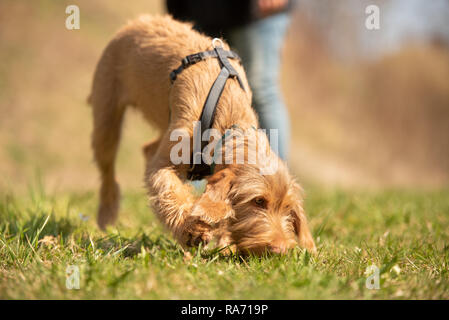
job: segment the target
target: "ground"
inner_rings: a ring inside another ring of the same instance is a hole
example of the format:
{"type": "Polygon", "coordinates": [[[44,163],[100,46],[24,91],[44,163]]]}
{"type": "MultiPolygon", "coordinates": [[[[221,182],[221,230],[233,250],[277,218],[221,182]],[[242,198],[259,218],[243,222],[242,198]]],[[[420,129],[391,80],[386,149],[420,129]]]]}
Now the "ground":
{"type": "Polygon", "coordinates": [[[241,258],[237,256],[226,256],[213,250],[201,249],[185,253],[162,228],[149,208],[143,192],[125,193],[119,224],[103,234],[95,225],[96,196],[93,192],[51,195],[45,194],[43,187],[30,187],[29,196],[17,197],[12,194],[1,193],[0,200],[0,299],[36,298],[43,299],[101,299],[106,298],[133,299],[372,299],[449,299],[449,260],[448,229],[449,191],[428,192],[390,191],[363,193],[324,190],[314,187],[308,187],[306,206],[319,252],[315,257],[299,249],[285,256],[241,258]],[[374,290],[366,288],[366,269],[372,265],[380,267],[380,289],[374,290]],[[66,288],[68,266],[78,266],[80,276],[80,290],[66,288]]]}

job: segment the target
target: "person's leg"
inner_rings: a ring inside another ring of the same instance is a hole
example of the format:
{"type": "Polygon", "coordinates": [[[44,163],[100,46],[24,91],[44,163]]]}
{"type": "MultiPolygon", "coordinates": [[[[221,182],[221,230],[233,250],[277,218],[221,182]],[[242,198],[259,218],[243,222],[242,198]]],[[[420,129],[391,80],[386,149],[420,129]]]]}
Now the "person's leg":
{"type": "Polygon", "coordinates": [[[228,37],[232,47],[234,47],[241,57],[247,73],[249,83],[253,92],[253,105],[259,116],[260,126],[263,129],[267,129],[267,134],[269,129],[278,129],[279,134],[278,151],[279,155],[282,159],[287,160],[289,148],[290,130],[289,116],[280,91],[279,80],[281,52],[282,45],[289,20],[288,13],[280,13],[250,24],[246,26],[230,31],[228,37]]]}

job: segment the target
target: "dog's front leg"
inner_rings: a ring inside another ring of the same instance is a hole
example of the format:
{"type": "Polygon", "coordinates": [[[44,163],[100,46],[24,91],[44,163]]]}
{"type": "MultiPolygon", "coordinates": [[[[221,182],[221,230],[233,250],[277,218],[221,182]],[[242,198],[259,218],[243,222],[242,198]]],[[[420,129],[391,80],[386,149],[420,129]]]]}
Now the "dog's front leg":
{"type": "Polygon", "coordinates": [[[157,139],[145,144],[142,148],[142,150],[146,163],[150,163],[153,157],[156,153],[156,152],[159,147],[161,140],[159,139],[157,139]]]}
{"type": "Polygon", "coordinates": [[[195,203],[192,209],[192,216],[197,216],[199,217],[208,224],[213,227],[213,231],[214,237],[218,239],[217,246],[220,247],[225,247],[232,244],[231,234],[228,230],[229,219],[233,219],[235,214],[229,201],[227,198],[228,193],[231,187],[234,175],[231,169],[227,168],[216,172],[215,174],[208,178],[208,183],[204,192],[195,203]]]}
{"type": "Polygon", "coordinates": [[[156,167],[149,164],[147,170],[146,181],[153,207],[157,215],[162,222],[173,234],[183,247],[197,246],[201,243],[207,244],[212,239],[212,227],[198,215],[192,215],[192,210],[194,205],[195,199],[192,193],[192,189],[191,185],[183,183],[178,176],[178,173],[173,166],[167,167],[156,167]]]}

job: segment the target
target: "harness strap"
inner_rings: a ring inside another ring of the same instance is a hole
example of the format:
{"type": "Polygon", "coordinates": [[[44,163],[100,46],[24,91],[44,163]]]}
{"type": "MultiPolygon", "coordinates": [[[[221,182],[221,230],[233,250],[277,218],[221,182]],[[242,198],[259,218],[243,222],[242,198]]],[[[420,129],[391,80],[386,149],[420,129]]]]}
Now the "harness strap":
{"type": "MultiPolygon", "coordinates": [[[[181,65],[170,73],[170,79],[172,83],[176,80],[177,76],[185,69],[192,65],[196,64],[198,62],[205,60],[209,58],[217,58],[218,54],[216,50],[205,51],[193,54],[187,56],[181,60],[181,65]]],[[[224,50],[221,48],[222,53],[222,57],[234,59],[241,61],[240,57],[235,52],[231,51],[224,50]]]]}
{"type": "MultiPolygon", "coordinates": [[[[202,112],[200,119],[202,132],[207,129],[211,128],[214,117],[215,116],[216,106],[223,91],[226,83],[230,75],[229,70],[225,67],[223,67],[220,72],[213,84],[209,92],[205,103],[202,112]]],[[[209,140],[209,136],[205,139],[209,140]]]]}
{"type": "MultiPolygon", "coordinates": [[[[242,90],[246,91],[243,82],[238,73],[228,60],[228,58],[241,60],[235,52],[224,50],[222,45],[218,46],[214,45],[215,41],[219,41],[221,44],[221,39],[214,39],[212,42],[214,48],[213,50],[196,53],[185,57],[182,61],[182,65],[170,73],[170,79],[172,83],[176,80],[177,76],[185,69],[192,65],[209,58],[218,58],[220,64],[221,70],[214,82],[209,92],[203,107],[200,119],[201,127],[200,137],[201,141],[201,152],[204,148],[205,144],[209,141],[210,137],[206,137],[204,142],[202,138],[204,132],[212,127],[218,102],[221,96],[227,81],[230,78],[237,78],[237,79],[242,90]]],[[[215,165],[211,166],[201,162],[201,153],[194,154],[192,152],[191,159],[191,167],[188,173],[188,178],[193,180],[198,178],[202,178],[212,173],[215,165]],[[200,164],[196,164],[194,160],[199,160],[200,164]]]]}
{"type": "Polygon", "coordinates": [[[237,77],[239,84],[244,91],[245,91],[245,89],[242,81],[238,73],[231,64],[227,58],[227,54],[225,50],[224,51],[222,47],[216,47],[215,50],[216,52],[221,65],[229,71],[229,77],[237,77]]]}
{"type": "Polygon", "coordinates": [[[191,160],[191,167],[188,174],[188,178],[192,180],[200,179],[212,173],[210,166],[202,162],[202,151],[210,139],[210,136],[205,137],[205,140],[202,139],[204,131],[212,127],[213,121],[215,116],[216,106],[220,98],[230,74],[227,68],[223,67],[213,84],[209,92],[200,117],[201,129],[198,133],[201,138],[201,152],[196,153],[192,153],[191,160]]]}

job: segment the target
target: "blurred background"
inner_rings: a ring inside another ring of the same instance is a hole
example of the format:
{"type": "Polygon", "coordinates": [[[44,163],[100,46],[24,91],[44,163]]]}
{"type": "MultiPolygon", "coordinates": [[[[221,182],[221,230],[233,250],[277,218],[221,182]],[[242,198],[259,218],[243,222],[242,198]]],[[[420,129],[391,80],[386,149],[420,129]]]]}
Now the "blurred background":
{"type": "MultiPolygon", "coordinates": [[[[417,189],[439,188],[449,183],[449,0],[343,0],[298,0],[283,49],[282,88],[290,112],[293,132],[290,165],[295,174],[308,183],[333,187],[354,188],[390,188],[395,187],[417,189]],[[373,3],[380,7],[380,30],[369,31],[365,27],[365,7],[373,3]]],[[[140,13],[161,13],[165,11],[164,2],[159,0],[133,1],[108,0],[86,1],[41,0],[25,1],[1,0],[0,8],[0,190],[22,191],[35,179],[41,179],[49,191],[97,190],[98,178],[90,147],[91,111],[86,102],[95,66],[103,49],[119,27],[140,13]],[[67,30],[65,7],[72,4],[79,5],[81,17],[80,30],[67,30]]],[[[143,164],[140,146],[157,134],[136,114],[128,110],[119,157],[117,172],[123,188],[143,188],[143,164]]]]}

